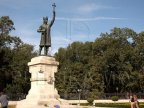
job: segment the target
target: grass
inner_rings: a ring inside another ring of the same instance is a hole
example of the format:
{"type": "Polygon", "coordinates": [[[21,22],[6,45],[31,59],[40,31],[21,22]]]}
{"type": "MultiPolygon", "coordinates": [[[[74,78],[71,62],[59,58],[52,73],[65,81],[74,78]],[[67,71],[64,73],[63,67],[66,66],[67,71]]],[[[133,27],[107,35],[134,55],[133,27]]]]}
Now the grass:
{"type": "MultiPolygon", "coordinates": [[[[121,108],[130,108],[130,103],[96,103],[95,106],[98,107],[108,107],[121,108]]],[[[140,104],[140,108],[144,108],[144,102],[140,102],[139,106],[140,104]]],[[[88,106],[90,104],[82,104],[80,105],[88,106]]]]}
{"type": "MultiPolygon", "coordinates": [[[[104,103],[106,104],[97,103],[96,106],[99,107],[109,107],[122,108],[130,108],[130,103],[104,103]]],[[[141,103],[139,104],[140,108],[144,108],[144,103],[141,103]]]]}

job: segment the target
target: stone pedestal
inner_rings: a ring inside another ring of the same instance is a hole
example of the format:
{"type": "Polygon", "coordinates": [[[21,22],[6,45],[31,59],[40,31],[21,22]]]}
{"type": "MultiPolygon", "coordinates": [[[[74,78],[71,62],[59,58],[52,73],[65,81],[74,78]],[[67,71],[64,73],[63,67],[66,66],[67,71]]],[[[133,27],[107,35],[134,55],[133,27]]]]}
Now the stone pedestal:
{"type": "Polygon", "coordinates": [[[28,63],[29,69],[30,74],[31,72],[31,80],[30,78],[31,84],[31,88],[28,93],[28,94],[24,100],[18,102],[17,104],[17,108],[45,108],[49,106],[52,108],[53,108],[53,106],[57,104],[58,105],[68,105],[68,102],[59,98],[61,97],[58,94],[57,90],[54,85],[55,79],[54,75],[57,71],[57,67],[59,64],[56,60],[55,62],[55,58],[46,56],[39,56],[34,58],[33,59],[32,57],[31,62],[28,63]]]}

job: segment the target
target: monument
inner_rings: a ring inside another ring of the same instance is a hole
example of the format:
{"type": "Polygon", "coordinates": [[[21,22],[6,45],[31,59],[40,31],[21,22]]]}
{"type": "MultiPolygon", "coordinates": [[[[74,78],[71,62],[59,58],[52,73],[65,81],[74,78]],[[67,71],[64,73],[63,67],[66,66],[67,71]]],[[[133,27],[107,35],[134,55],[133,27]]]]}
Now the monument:
{"type": "Polygon", "coordinates": [[[49,47],[51,47],[51,28],[55,20],[55,7],[56,7],[55,3],[51,6],[53,6],[53,17],[51,21],[50,22],[49,24],[48,21],[48,17],[43,17],[43,24],[39,27],[40,28],[36,31],[41,32],[41,39],[39,47],[39,55],[41,55],[42,48],[44,48],[44,55],[47,55],[48,53],[49,47]]]}
{"type": "MultiPolygon", "coordinates": [[[[41,39],[39,47],[39,56],[32,58],[30,62],[28,63],[29,69],[30,74],[31,72],[31,80],[30,78],[31,83],[31,87],[25,99],[17,102],[16,108],[55,108],[55,106],[60,106],[60,108],[76,108],[76,106],[69,105],[68,101],[61,99],[56,88],[55,87],[55,78],[54,74],[57,72],[57,68],[59,64],[60,63],[56,61],[54,57],[48,55],[49,46],[50,48],[51,46],[51,34],[50,36],[51,26],[53,25],[55,18],[55,9],[56,5],[54,3],[53,6],[53,17],[49,24],[48,22],[48,18],[46,17],[43,18],[43,23],[39,28],[37,31],[41,33],[41,39]],[[44,54],[41,52],[44,47],[44,54]]],[[[77,108],[79,108],[78,106],[77,108]]]]}

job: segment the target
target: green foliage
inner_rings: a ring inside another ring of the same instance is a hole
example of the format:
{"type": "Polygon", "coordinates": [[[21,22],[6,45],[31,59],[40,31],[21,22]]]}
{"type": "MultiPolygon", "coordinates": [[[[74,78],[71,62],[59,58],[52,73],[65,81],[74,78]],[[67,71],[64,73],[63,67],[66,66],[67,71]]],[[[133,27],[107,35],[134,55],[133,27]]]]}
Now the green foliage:
{"type": "Polygon", "coordinates": [[[93,58],[91,50],[92,48],[92,42],[87,42],[84,44],[80,42],[74,42],[74,43],[68,46],[67,49],[60,48],[57,54],[56,53],[56,58],[60,63],[59,67],[59,71],[56,75],[56,87],[57,87],[60,94],[65,96],[63,97],[65,98],[77,98],[75,97],[74,97],[77,92],[78,88],[82,89],[81,96],[85,98],[87,98],[89,94],[89,92],[98,93],[102,91],[103,91],[103,86],[102,77],[95,67],[95,62],[93,58]],[[68,97],[67,94],[72,94],[68,97]]]}
{"type": "MultiPolygon", "coordinates": [[[[115,103],[96,103],[95,106],[97,107],[101,107],[104,108],[102,107],[115,108],[130,108],[130,103],[129,102],[123,103],[119,103],[113,102],[115,103]]],[[[142,102],[141,101],[139,107],[142,108],[144,107],[144,103],[142,102]]],[[[81,103],[82,106],[88,106],[90,104],[86,103],[81,103]]]]}
{"type": "Polygon", "coordinates": [[[56,86],[60,92],[60,94],[64,96],[64,98],[73,98],[74,95],[68,95],[67,97],[67,94],[76,94],[77,89],[80,88],[82,89],[81,95],[84,99],[88,98],[91,94],[94,94],[95,98],[99,98],[103,92],[107,93],[126,92],[142,92],[144,87],[144,80],[143,82],[144,77],[143,73],[144,67],[144,52],[143,48],[144,44],[144,32],[138,33],[137,33],[131,29],[127,28],[113,28],[110,33],[102,33],[99,38],[98,38],[93,42],[84,42],[86,43],[78,42],[74,42],[71,44],[66,48],[60,48],[58,52],[55,56],[56,58],[60,63],[59,67],[59,71],[56,75],[56,86]]]}
{"type": "Polygon", "coordinates": [[[121,108],[130,108],[130,103],[96,103],[96,106],[99,107],[108,107],[121,108]]]}
{"type": "Polygon", "coordinates": [[[93,104],[94,98],[87,98],[87,102],[91,105],[93,104]]]}
{"type": "Polygon", "coordinates": [[[10,31],[15,30],[14,26],[12,25],[14,25],[13,21],[8,17],[10,16],[2,16],[0,19],[0,35],[5,35],[9,34],[10,31]]]}
{"type": "Polygon", "coordinates": [[[111,97],[112,101],[118,101],[119,97],[117,96],[113,96],[111,97]]]}
{"type": "Polygon", "coordinates": [[[28,71],[28,67],[27,64],[30,60],[30,59],[36,55],[36,53],[32,51],[34,50],[32,45],[27,44],[23,43],[21,39],[17,37],[11,36],[9,33],[14,29],[13,25],[14,25],[13,21],[7,16],[5,16],[0,18],[0,62],[0,80],[0,90],[4,90],[8,93],[15,93],[13,94],[20,93],[27,93],[30,87],[30,80],[29,82],[30,75],[28,71]]]}

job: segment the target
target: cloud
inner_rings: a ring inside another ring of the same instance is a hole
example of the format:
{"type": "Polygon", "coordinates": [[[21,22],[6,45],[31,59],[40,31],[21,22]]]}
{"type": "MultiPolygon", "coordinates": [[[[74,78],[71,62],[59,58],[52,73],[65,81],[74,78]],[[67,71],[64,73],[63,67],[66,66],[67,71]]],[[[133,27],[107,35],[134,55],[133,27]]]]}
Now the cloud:
{"type": "Polygon", "coordinates": [[[102,7],[101,6],[97,6],[94,4],[89,4],[85,5],[78,7],[78,11],[84,13],[88,13],[93,11],[98,10],[102,7]]]}
{"type": "Polygon", "coordinates": [[[58,45],[64,45],[72,43],[72,40],[69,39],[63,36],[53,36],[52,39],[53,43],[57,44],[58,45]]]}
{"type": "Polygon", "coordinates": [[[89,36],[86,34],[79,33],[81,34],[77,34],[73,35],[69,40],[66,36],[65,38],[62,34],[57,35],[52,37],[52,45],[49,51],[50,54],[53,55],[57,52],[59,48],[66,48],[67,46],[75,41],[78,41],[83,42],[91,40],[89,38],[94,35],[89,35],[89,36]]]}
{"type": "Polygon", "coordinates": [[[16,30],[11,33],[13,36],[19,36],[21,40],[25,43],[32,44],[32,45],[36,45],[36,47],[39,42],[38,41],[40,38],[39,34],[37,33],[35,28],[33,26],[37,24],[34,24],[31,20],[31,23],[27,22],[23,22],[26,24],[22,25],[22,23],[18,21],[19,22],[16,22],[15,26],[16,24],[16,30]]]}
{"type": "MultiPolygon", "coordinates": [[[[55,28],[52,29],[52,47],[50,48],[50,52],[53,54],[58,51],[59,48],[61,47],[65,48],[66,47],[71,43],[74,41],[80,41],[84,42],[90,40],[94,40],[93,37],[95,38],[93,34],[92,36],[92,32],[87,22],[83,22],[85,21],[89,21],[104,20],[124,20],[124,18],[107,17],[103,17],[87,18],[73,18],[61,17],[57,17],[56,20],[61,21],[67,21],[72,23],[67,23],[70,25],[66,25],[67,29],[62,27],[65,27],[59,24],[64,22],[57,23],[55,24],[55,28]],[[59,28],[61,27],[62,29],[59,28]]],[[[24,26],[20,26],[22,25],[21,19],[19,22],[17,19],[16,24],[16,30],[13,34],[20,37],[25,43],[28,43],[36,46],[36,48],[34,49],[38,50],[40,39],[40,35],[42,35],[36,32],[38,31],[36,31],[39,26],[39,23],[41,23],[41,20],[35,19],[31,20],[33,21],[22,22],[24,23],[24,26]]]]}
{"type": "Polygon", "coordinates": [[[72,20],[77,21],[90,21],[103,20],[124,20],[126,18],[122,18],[110,17],[96,17],[92,18],[76,18],[72,20]]]}
{"type": "Polygon", "coordinates": [[[77,4],[73,3],[72,4],[65,7],[66,6],[59,8],[61,9],[57,9],[58,11],[56,12],[60,13],[64,13],[65,15],[69,15],[70,17],[81,16],[93,16],[95,13],[95,11],[99,11],[98,12],[102,10],[104,10],[108,11],[110,9],[116,9],[117,7],[108,6],[101,4],[96,4],[95,2],[91,3],[89,1],[85,1],[83,2],[82,0],[82,3],[75,3],[77,4]]]}
{"type": "Polygon", "coordinates": [[[100,17],[86,18],[69,18],[63,17],[59,17],[55,19],[60,20],[73,21],[90,21],[103,20],[126,20],[127,18],[111,17],[100,17]]]}
{"type": "Polygon", "coordinates": [[[112,8],[110,7],[101,5],[97,5],[93,3],[89,3],[91,4],[87,4],[79,6],[77,10],[78,10],[79,13],[91,13],[98,10],[112,8]]]}
{"type": "Polygon", "coordinates": [[[67,47],[67,46],[73,42],[73,41],[65,37],[61,34],[57,35],[52,37],[52,45],[49,51],[50,54],[52,55],[56,53],[60,47],[63,48],[67,47]]]}

